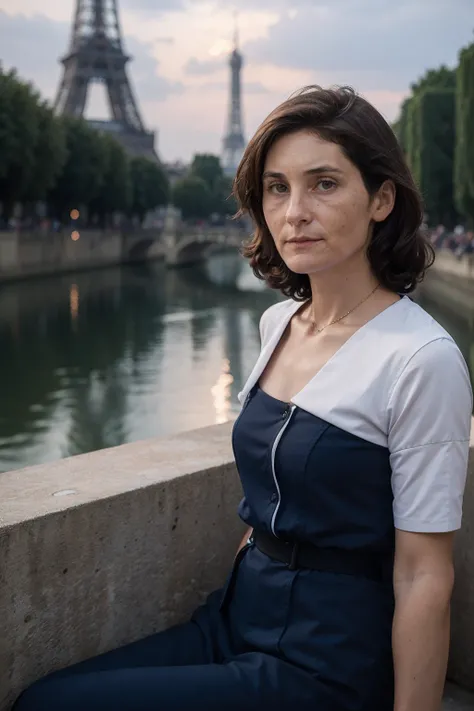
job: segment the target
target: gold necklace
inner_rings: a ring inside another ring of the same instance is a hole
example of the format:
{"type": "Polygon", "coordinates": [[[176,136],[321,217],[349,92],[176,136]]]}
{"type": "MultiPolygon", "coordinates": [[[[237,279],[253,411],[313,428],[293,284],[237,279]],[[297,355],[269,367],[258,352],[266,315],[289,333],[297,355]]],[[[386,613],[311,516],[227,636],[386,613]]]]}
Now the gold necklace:
{"type": "Polygon", "coordinates": [[[335,324],[339,322],[345,318],[353,312],[370,298],[380,286],[378,283],[375,288],[362,300],[355,306],[343,315],[332,321],[320,328],[317,328],[316,323],[311,319],[311,326],[318,334],[330,326],[335,324]]]}

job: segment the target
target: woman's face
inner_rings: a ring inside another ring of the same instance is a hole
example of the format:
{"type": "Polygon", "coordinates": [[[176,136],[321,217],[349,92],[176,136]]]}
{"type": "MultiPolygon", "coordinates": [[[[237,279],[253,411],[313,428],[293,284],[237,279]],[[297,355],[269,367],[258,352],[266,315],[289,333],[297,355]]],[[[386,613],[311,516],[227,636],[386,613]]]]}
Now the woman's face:
{"type": "Polygon", "coordinates": [[[263,177],[263,211],[266,222],[280,256],[292,272],[309,275],[347,263],[348,267],[358,260],[366,260],[366,249],[373,221],[383,221],[393,209],[395,190],[392,182],[386,181],[375,196],[370,198],[358,169],[344,154],[339,145],[327,141],[308,131],[301,131],[280,137],[269,150],[265,161],[263,177]]]}

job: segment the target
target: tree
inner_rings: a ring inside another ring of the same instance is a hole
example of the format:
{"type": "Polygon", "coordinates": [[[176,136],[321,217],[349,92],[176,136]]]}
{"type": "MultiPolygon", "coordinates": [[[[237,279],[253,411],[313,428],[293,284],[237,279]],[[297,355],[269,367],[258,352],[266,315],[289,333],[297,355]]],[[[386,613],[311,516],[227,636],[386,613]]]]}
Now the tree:
{"type": "Polygon", "coordinates": [[[130,162],[130,176],[132,188],[132,198],[129,213],[132,217],[137,217],[141,224],[147,213],[159,207],[167,204],[169,199],[169,182],[166,174],[162,167],[155,163],[143,157],[135,157],[130,162]]]}
{"type": "Polygon", "coordinates": [[[453,182],[452,175],[454,159],[455,141],[454,129],[455,119],[455,101],[456,71],[441,65],[441,68],[428,70],[419,80],[411,85],[411,94],[402,104],[399,118],[394,127],[405,156],[423,196],[430,224],[441,223],[451,226],[458,218],[453,196],[453,182]]]}
{"type": "Polygon", "coordinates": [[[19,201],[27,190],[35,164],[35,150],[38,143],[40,128],[40,113],[38,109],[39,98],[30,85],[22,82],[17,78],[15,72],[3,73],[0,68],[0,200],[3,205],[3,216],[7,220],[11,217],[15,203],[19,201]]]}
{"type": "Polygon", "coordinates": [[[404,100],[401,106],[400,115],[393,127],[396,133],[402,148],[406,155],[408,149],[410,124],[409,116],[410,112],[410,106],[413,100],[425,90],[432,89],[455,89],[456,85],[456,71],[448,68],[443,65],[437,69],[430,69],[416,82],[410,85],[411,95],[404,100]]]}
{"type": "Polygon", "coordinates": [[[455,93],[453,89],[424,89],[411,101],[408,112],[407,155],[414,177],[421,191],[430,225],[443,224],[452,227],[457,220],[457,213],[454,202],[453,191],[453,169],[455,138],[454,130],[455,118],[455,93]]]}
{"type": "Polygon", "coordinates": [[[177,181],[173,187],[172,194],[172,201],[174,206],[181,210],[183,219],[205,219],[209,217],[212,212],[213,197],[210,189],[207,183],[200,177],[191,174],[177,181]]]}
{"type": "Polygon", "coordinates": [[[474,222],[474,44],[471,45],[461,51],[458,72],[456,109],[456,140],[454,178],[456,204],[460,212],[466,219],[471,227],[474,222]]]}
{"type": "Polygon", "coordinates": [[[66,136],[63,124],[54,115],[52,109],[43,101],[37,107],[39,126],[39,131],[34,154],[34,164],[30,173],[28,182],[22,197],[25,202],[34,202],[45,199],[47,194],[53,187],[67,160],[66,136]]]}
{"type": "Polygon", "coordinates": [[[215,193],[224,176],[223,170],[220,161],[219,157],[211,154],[196,154],[193,159],[190,170],[190,175],[201,178],[207,185],[211,193],[215,193]]]}
{"type": "Polygon", "coordinates": [[[114,137],[104,133],[101,137],[106,158],[103,186],[100,191],[90,204],[89,209],[90,215],[97,219],[101,227],[106,227],[111,214],[120,212],[128,213],[132,198],[132,189],[130,171],[130,164],[124,150],[114,137]]]}
{"type": "Polygon", "coordinates": [[[426,89],[456,89],[456,69],[450,69],[444,65],[443,65],[436,69],[430,69],[416,82],[411,85],[411,90],[414,95],[426,89]]]}
{"type": "Polygon", "coordinates": [[[406,155],[407,151],[408,131],[408,115],[411,99],[412,98],[407,98],[402,103],[400,111],[400,115],[397,121],[393,124],[393,128],[397,136],[403,151],[406,155]]]}
{"type": "Polygon", "coordinates": [[[237,212],[237,204],[233,195],[232,189],[233,187],[233,179],[225,175],[222,175],[216,186],[214,194],[212,197],[212,203],[213,211],[221,215],[232,216],[237,212]]]}
{"type": "Polygon", "coordinates": [[[203,180],[206,184],[208,188],[210,196],[209,203],[209,214],[214,213],[221,215],[234,215],[237,209],[237,206],[232,196],[232,178],[224,174],[219,157],[211,154],[196,154],[193,159],[189,174],[192,177],[197,177],[203,180]]]}
{"type": "Polygon", "coordinates": [[[405,155],[416,182],[419,184],[421,177],[420,173],[421,171],[420,152],[421,146],[421,119],[420,102],[418,96],[413,96],[407,104],[405,134],[405,155]]]}
{"type": "Polygon", "coordinates": [[[65,132],[68,156],[55,185],[49,193],[48,200],[56,217],[63,221],[73,208],[84,208],[92,203],[98,196],[104,185],[107,166],[107,148],[103,137],[83,120],[70,117],[66,117],[62,120],[65,132]]]}

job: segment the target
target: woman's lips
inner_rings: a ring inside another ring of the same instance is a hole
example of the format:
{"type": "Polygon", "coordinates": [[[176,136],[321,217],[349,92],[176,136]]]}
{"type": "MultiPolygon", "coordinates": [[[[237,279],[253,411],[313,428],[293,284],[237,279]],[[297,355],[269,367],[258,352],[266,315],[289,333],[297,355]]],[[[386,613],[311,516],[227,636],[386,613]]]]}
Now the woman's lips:
{"type": "Polygon", "coordinates": [[[286,241],[290,244],[299,245],[306,245],[315,243],[323,241],[319,238],[299,237],[297,238],[292,238],[286,241]]]}

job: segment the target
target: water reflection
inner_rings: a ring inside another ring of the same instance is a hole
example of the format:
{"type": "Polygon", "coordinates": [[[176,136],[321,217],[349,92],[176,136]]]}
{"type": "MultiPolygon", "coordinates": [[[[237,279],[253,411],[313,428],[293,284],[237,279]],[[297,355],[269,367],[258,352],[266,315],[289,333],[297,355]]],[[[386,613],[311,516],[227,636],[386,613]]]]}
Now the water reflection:
{"type": "MultiPolygon", "coordinates": [[[[237,396],[259,353],[258,325],[262,311],[279,297],[255,279],[246,264],[235,255],[216,255],[207,263],[191,269],[168,271],[161,265],[116,268],[0,286],[0,384],[2,396],[0,415],[0,472],[149,437],[225,422],[238,411],[237,396]]],[[[420,301],[455,337],[473,371],[474,363],[474,319],[447,312],[421,295],[420,301]]]]}
{"type": "Polygon", "coordinates": [[[74,322],[77,318],[79,310],[79,290],[77,284],[73,283],[75,284],[71,284],[70,291],[70,308],[71,320],[74,322]]]}
{"type": "Polygon", "coordinates": [[[214,404],[216,415],[215,424],[221,424],[226,422],[229,420],[231,413],[231,391],[230,387],[234,381],[234,378],[230,372],[230,362],[226,357],[222,364],[222,370],[215,385],[210,389],[214,399],[214,404]]]}
{"type": "Polygon", "coordinates": [[[144,267],[117,268],[6,285],[0,287],[0,381],[3,407],[0,412],[0,471],[12,469],[153,436],[224,422],[238,409],[237,393],[258,352],[258,316],[278,296],[271,292],[240,290],[236,285],[243,263],[233,255],[220,255],[203,267],[169,272],[160,264],[144,267]]]}

